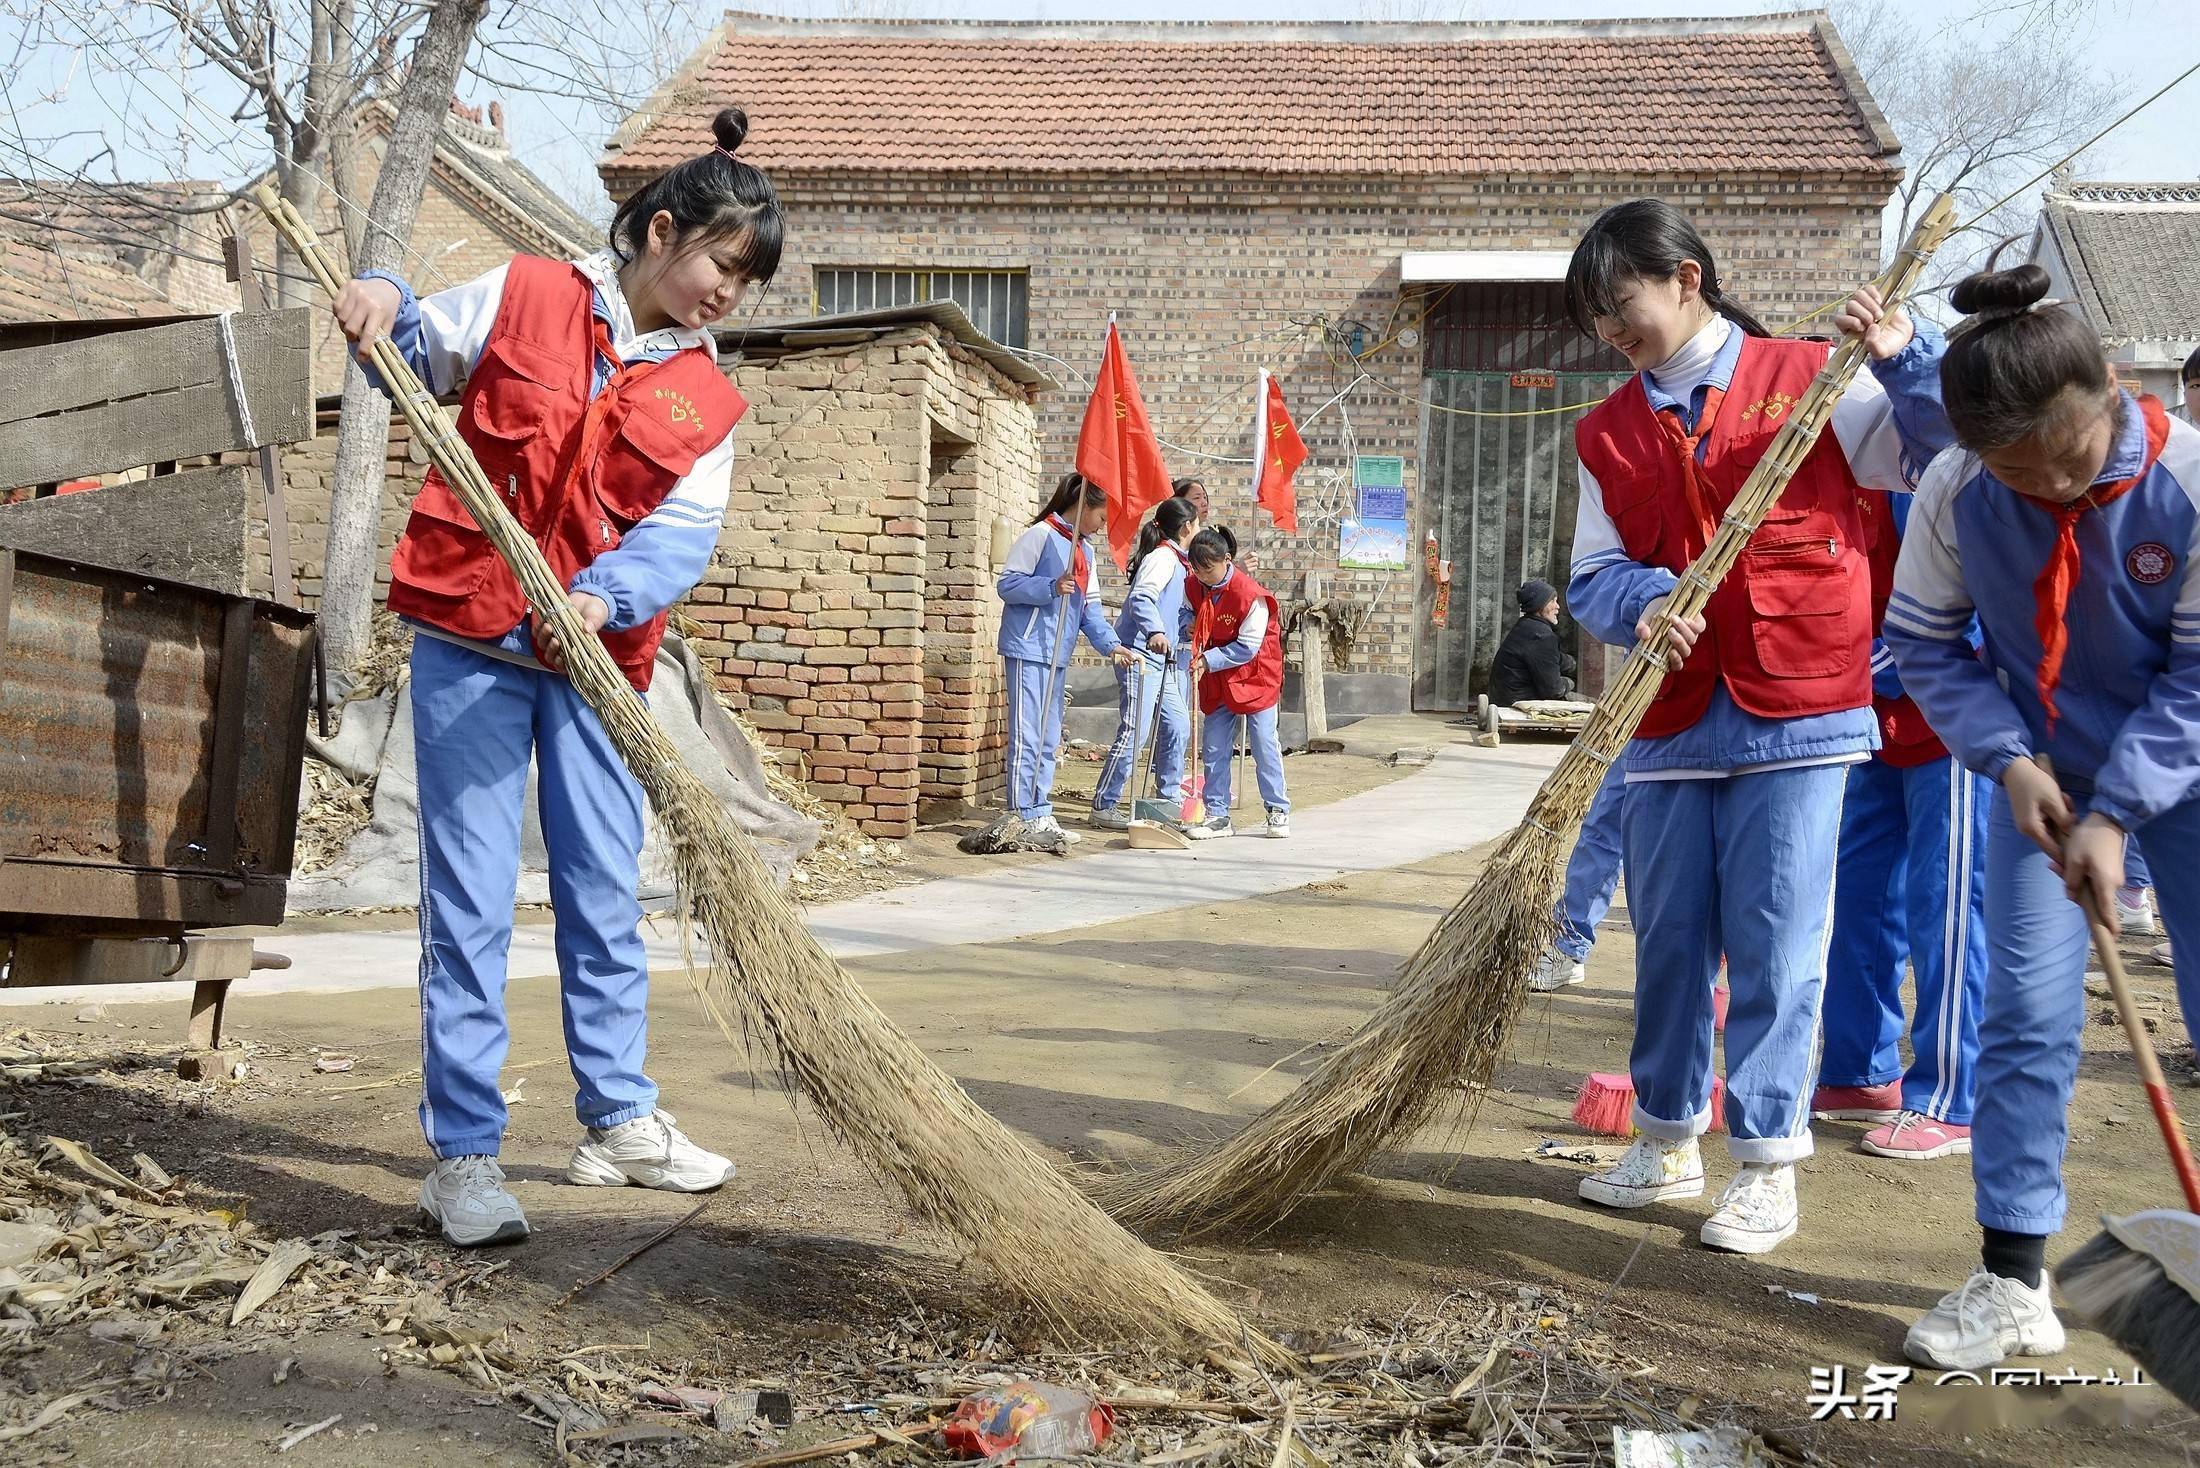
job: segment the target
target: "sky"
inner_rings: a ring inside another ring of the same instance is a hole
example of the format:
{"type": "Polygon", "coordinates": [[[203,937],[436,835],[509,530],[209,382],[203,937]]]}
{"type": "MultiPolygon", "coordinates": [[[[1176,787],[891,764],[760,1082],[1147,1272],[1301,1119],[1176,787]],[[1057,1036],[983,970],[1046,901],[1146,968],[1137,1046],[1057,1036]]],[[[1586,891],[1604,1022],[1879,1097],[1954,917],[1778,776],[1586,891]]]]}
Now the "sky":
{"type": "MultiPolygon", "coordinates": [[[[236,180],[264,156],[265,139],[225,119],[222,97],[181,102],[172,84],[137,79],[141,94],[94,80],[78,58],[48,50],[7,66],[22,30],[8,15],[31,0],[0,0],[0,69],[8,73],[4,111],[0,111],[0,175],[66,172],[92,161],[90,175],[101,179],[174,176],[180,152],[172,135],[188,130],[195,145],[189,167],[201,176],[236,180]],[[7,138],[40,137],[36,161],[8,151],[7,138]]],[[[816,0],[778,5],[748,0],[743,8],[827,14],[846,5],[863,13],[979,19],[1254,20],[1509,20],[1757,14],[1806,7],[1773,0],[1672,0],[1664,6],[1605,0],[1367,0],[1361,4],[1291,0],[816,0]]],[[[2058,27],[2091,69],[2109,79],[2098,108],[2104,123],[2200,57],[2196,0],[2030,0],[2056,12],[2041,24],[2058,27]]],[[[607,211],[593,166],[610,123],[568,99],[510,93],[470,79],[460,89],[476,105],[501,95],[519,156],[593,218],[607,211]]],[[[2195,75],[2087,154],[2085,177],[2190,181],[2200,177],[2200,76],[2195,75]]],[[[1905,0],[1916,21],[1968,46],[1991,47],[2015,22],[2006,11],[2014,0],[1905,0]]],[[[652,13],[688,16],[696,42],[718,18],[719,0],[655,0],[652,13]]],[[[492,25],[505,4],[492,0],[492,25]]]]}

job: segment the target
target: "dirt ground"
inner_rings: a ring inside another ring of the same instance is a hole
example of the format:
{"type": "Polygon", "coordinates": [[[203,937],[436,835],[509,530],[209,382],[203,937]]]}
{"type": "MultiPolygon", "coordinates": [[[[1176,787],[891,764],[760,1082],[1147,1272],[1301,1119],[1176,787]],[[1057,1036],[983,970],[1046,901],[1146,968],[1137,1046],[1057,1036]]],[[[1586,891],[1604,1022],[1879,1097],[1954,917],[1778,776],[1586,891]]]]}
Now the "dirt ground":
{"type": "MultiPolygon", "coordinates": [[[[1432,1129],[1259,1239],[1183,1246],[1184,1260],[1272,1331],[1314,1330],[1441,1304],[1456,1290],[1549,1287],[1595,1304],[1605,1332],[1654,1368],[1650,1382],[1836,1463],[2082,1465],[2184,1463],[2200,1437],[2193,1418],[2156,1389],[1904,1391],[1896,1421],[1811,1422],[1811,1368],[1900,1362],[1901,1331],[1975,1260],[1966,1161],[1897,1165],[1855,1151],[1856,1126],[1824,1123],[1803,1175],[1803,1232],[1762,1260],[1710,1254],[1694,1242],[1709,1198],[1616,1215],[1575,1201],[1585,1162],[1537,1155],[1544,1141],[1593,1146],[1565,1117],[1584,1072],[1625,1069],[1632,949],[1622,905],[1601,937],[1586,986],[1531,1002],[1502,1075],[1469,1123],[1432,1129]]],[[[1100,1165],[1134,1164],[1164,1147],[1221,1133],[1290,1089],[1378,1002],[1396,965],[1472,877],[1472,854],[1048,938],[867,960],[853,967],[874,998],[987,1108],[1044,1147],[1100,1165]]],[[[511,986],[513,1120],[503,1159],[537,1233],[468,1296],[476,1311],[542,1345],[645,1345],[659,1370],[700,1380],[782,1378],[825,1341],[847,1343],[919,1300],[983,1319],[991,1307],[947,1240],[918,1225],[778,1082],[729,1049],[676,982],[660,983],[652,1008],[652,1070],[685,1130],[737,1157],[742,1174],[703,1215],[562,1310],[558,1298],[688,1211],[693,1199],[568,1187],[561,1172],[575,1136],[553,981],[511,986]]],[[[300,1237],[340,1228],[405,1239],[430,1259],[454,1254],[411,1230],[424,1153],[415,1119],[418,1013],[409,993],[383,992],[253,999],[232,1007],[232,1035],[251,1047],[244,1083],[185,1088],[154,1069],[15,1086],[0,1097],[11,1134],[71,1136],[107,1159],[147,1153],[187,1180],[201,1203],[242,1206],[263,1231],[300,1237]],[[347,1074],[317,1073],[317,1050],[359,1057],[347,1074]]],[[[548,1431],[455,1375],[390,1364],[372,1330],[354,1326],[246,1348],[178,1379],[165,1399],[73,1415],[27,1440],[0,1444],[0,1460],[180,1465],[263,1452],[294,1428],[342,1412],[345,1423],[292,1450],[296,1461],[342,1465],[439,1459],[456,1450],[485,1465],[556,1460],[548,1431]],[[282,1357],[300,1361],[283,1386],[270,1384],[282,1357]]],[[[2167,1204],[2173,1190],[2115,1030],[2093,1025],[2079,1083],[2068,1172],[2074,1221],[2055,1253],[2082,1243],[2093,1214],[2167,1204]]],[[[85,1017],[34,1008],[7,1016],[84,1055],[173,1046],[183,1007],[132,1005],[85,1017]]],[[[11,1394],[97,1370],[100,1347],[73,1336],[0,1361],[11,1394]]],[[[1311,796],[1323,765],[1333,794],[1397,770],[1337,756],[1293,760],[1293,784],[1311,796]]],[[[2066,1359],[2035,1364],[2101,1373],[2129,1364],[2099,1337],[2075,1333],[2066,1359]]],[[[2200,1107],[2179,1025],[2164,1018],[2180,1100],[2200,1107]]],[[[2170,976],[2132,948],[2138,987],[2166,996],[2170,976]]],[[[1729,1167],[1715,1141],[1706,1151],[1716,1183],[1729,1167]]]]}

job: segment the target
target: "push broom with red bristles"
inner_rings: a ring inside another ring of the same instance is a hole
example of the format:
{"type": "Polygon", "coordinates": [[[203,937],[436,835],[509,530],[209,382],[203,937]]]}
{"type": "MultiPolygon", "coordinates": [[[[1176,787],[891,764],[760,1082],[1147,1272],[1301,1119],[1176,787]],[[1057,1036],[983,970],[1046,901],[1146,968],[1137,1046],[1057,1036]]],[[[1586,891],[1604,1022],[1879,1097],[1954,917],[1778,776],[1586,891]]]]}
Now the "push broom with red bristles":
{"type": "MultiPolygon", "coordinates": [[[[1634,1090],[1630,1076],[1625,1073],[1599,1073],[1590,1074],[1578,1090],[1570,1118],[1578,1125],[1595,1134],[1629,1139],[1637,1133],[1632,1121],[1634,1090]]],[[[1727,1018],[1730,990],[1723,984],[1713,988],[1714,1033],[1723,1032],[1727,1018]]],[[[1723,1131],[1723,1080],[1714,1075],[1710,1103],[1713,1131],[1723,1131]]]]}

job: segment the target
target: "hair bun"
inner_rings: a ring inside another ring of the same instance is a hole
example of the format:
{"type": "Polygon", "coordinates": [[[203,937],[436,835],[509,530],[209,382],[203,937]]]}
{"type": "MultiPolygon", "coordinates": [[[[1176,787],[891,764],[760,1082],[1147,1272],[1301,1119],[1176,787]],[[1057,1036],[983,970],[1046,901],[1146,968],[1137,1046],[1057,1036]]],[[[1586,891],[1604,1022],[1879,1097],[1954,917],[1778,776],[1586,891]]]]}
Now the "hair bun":
{"type": "Polygon", "coordinates": [[[1950,298],[1953,305],[1964,314],[2007,314],[2025,310],[2046,297],[2051,286],[2049,273],[2038,264],[2026,263],[2008,269],[1979,272],[1964,279],[1953,288],[1950,298]]]}
{"type": "Polygon", "coordinates": [[[716,114],[711,125],[717,147],[728,153],[736,152],[748,132],[749,123],[744,111],[736,106],[728,106],[716,114]]]}

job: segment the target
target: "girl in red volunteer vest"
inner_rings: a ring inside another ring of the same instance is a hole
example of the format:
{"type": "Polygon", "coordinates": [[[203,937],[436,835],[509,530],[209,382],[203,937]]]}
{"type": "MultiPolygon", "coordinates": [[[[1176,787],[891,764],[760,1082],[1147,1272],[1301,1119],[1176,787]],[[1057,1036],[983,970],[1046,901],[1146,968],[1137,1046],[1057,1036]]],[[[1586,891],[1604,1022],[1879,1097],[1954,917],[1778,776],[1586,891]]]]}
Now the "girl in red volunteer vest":
{"type": "Polygon", "coordinates": [[[1248,730],[1260,792],[1266,812],[1264,834],[1278,840],[1289,836],[1289,808],[1276,720],[1284,673],[1280,610],[1274,597],[1235,562],[1236,546],[1233,534],[1219,525],[1193,536],[1188,552],[1193,578],[1188,590],[1194,618],[1192,676],[1197,682],[1203,719],[1200,756],[1205,773],[1205,818],[1186,830],[1196,840],[1233,835],[1230,813],[1232,758],[1241,724],[1248,730]]]}
{"type": "MultiPolygon", "coordinates": [[[[531,616],[516,580],[436,471],[429,470],[393,558],[389,606],[415,629],[408,693],[419,785],[423,1129],[437,1158],[419,1203],[455,1245],[522,1240],[529,1228],[497,1162],[507,1117],[497,1081],[509,1042],[503,1000],[529,764],[538,768],[537,807],[548,866],[565,1035],[583,1134],[566,1171],[574,1184],[704,1190],[728,1181],[734,1164],[691,1142],[657,1106],[657,1089],[644,1072],[647,974],[637,894],[644,800],[596,718],[563,675],[563,648],[531,616]]],[[[714,118],[715,145],[645,185],[617,211],[606,250],[572,263],[522,256],[469,283],[420,299],[398,276],[373,270],[347,286],[334,306],[338,323],[354,343],[387,336],[439,395],[464,384],[457,429],[569,591],[569,602],[637,689],[647,690],[668,607],[697,582],[715,548],[729,490],[733,427],[747,406],[719,368],[711,328],[776,271],[784,232],[779,201],[764,174],[735,157],[747,119],[731,107],[714,118]]]]}
{"type": "MultiPolygon", "coordinates": [[[[1934,373],[1942,342],[1864,290],[1849,300],[1835,322],[1865,339],[1873,364],[1837,405],[1832,421],[1702,616],[1675,627],[1665,650],[1671,671],[1624,757],[1623,856],[1637,945],[1636,1025],[1630,1064],[1639,1139],[1616,1166],[1581,1181],[1584,1199],[1623,1209],[1704,1191],[1698,1139],[1709,1127],[1714,1021],[1712,990],[1722,951],[1730,971],[1725,1118],[1738,1171],[1700,1231],[1707,1246],[1751,1254],[1772,1250],[1798,1226],[1794,1163],[1812,1150],[1809,1123],[1838,828],[1847,766],[1868,757],[1879,737],[1872,709],[1870,584],[1857,508],[1859,485],[1897,491],[1947,439],[1934,373]]],[[[1604,211],[1576,247],[1565,286],[1575,322],[1627,357],[1638,374],[1577,423],[1581,486],[1568,605],[1599,640],[1626,646],[1648,636],[1667,596],[1828,356],[1825,343],[1776,339],[1722,292],[1712,254],[1686,218],[1661,201],[1640,200],[1604,211]]]]}

